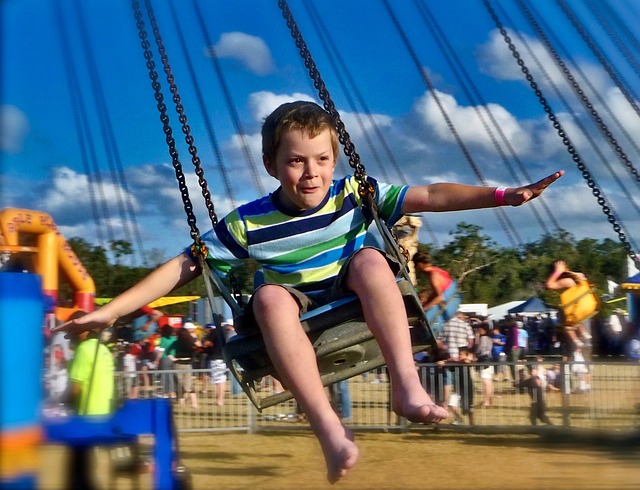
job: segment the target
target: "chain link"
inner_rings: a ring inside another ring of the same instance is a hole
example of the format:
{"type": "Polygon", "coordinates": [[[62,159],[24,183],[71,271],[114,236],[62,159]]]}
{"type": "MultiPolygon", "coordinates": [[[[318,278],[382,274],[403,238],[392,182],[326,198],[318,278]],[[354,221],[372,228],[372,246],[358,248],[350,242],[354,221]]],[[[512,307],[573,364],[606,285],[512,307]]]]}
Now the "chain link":
{"type": "MultiPolygon", "coordinates": [[[[354,169],[354,176],[358,184],[358,192],[366,207],[376,213],[376,207],[374,199],[375,189],[367,177],[365,168],[358,154],[347,130],[331,98],[327,88],[306,44],[286,0],[279,0],[278,4],[288,27],[306,67],[320,98],[323,102],[324,108],[333,116],[339,140],[343,146],[343,151],[348,158],[350,166],[354,169]]],[[[387,226],[392,239],[407,263],[410,259],[409,252],[399,241],[392,228],[387,226]]]]}
{"type": "Polygon", "coordinates": [[[166,52],[153,11],[150,0],[145,0],[147,10],[163,65],[173,98],[185,138],[192,161],[204,199],[212,225],[215,226],[218,221],[205,177],[200,158],[198,156],[197,151],[188,121],[182,104],[177,85],[170,66],[166,52]]]}
{"type": "MultiPolygon", "coordinates": [[[[201,239],[183,170],[169,118],[157,71],[138,0],[132,0],[131,4],[133,9],[139,36],[144,53],[144,56],[154,92],[154,96],[163,126],[163,130],[174,170],[190,230],[190,235],[194,242],[190,250],[196,256],[201,253],[206,257],[207,249],[201,239]]],[[[197,155],[197,150],[194,144],[174,78],[168,60],[151,5],[149,0],[145,0],[145,4],[161,58],[182,128],[192,159],[198,179],[212,223],[216,224],[217,220],[200,161],[197,155]]]]}
{"type": "Polygon", "coordinates": [[[286,21],[288,27],[297,47],[320,98],[323,102],[324,108],[332,115],[334,119],[339,140],[343,146],[343,151],[348,158],[350,166],[354,169],[354,176],[359,184],[359,195],[363,197],[374,192],[374,188],[368,180],[366,175],[366,171],[355,148],[335,106],[325,84],[299,29],[297,24],[289,7],[285,0],[279,0],[278,4],[286,21]]]}
{"type": "Polygon", "coordinates": [[[629,243],[625,234],[613,214],[595,180],[582,160],[538,86],[534,78],[522,59],[514,44],[490,3],[489,0],[482,0],[487,10],[508,46],[513,56],[538,99],[551,122],[571,156],[577,167],[586,181],[607,219],[612,226],[620,241],[630,257],[634,262],[637,268],[640,270],[640,261],[629,243]]]}
{"type": "Polygon", "coordinates": [[[620,74],[616,73],[616,70],[612,67],[593,40],[588,34],[575,14],[569,6],[564,0],[556,0],[556,2],[565,14],[583,40],[587,45],[598,60],[611,79],[624,96],[627,101],[632,107],[637,115],[640,116],[640,107],[633,96],[626,88],[630,86],[624,77],[620,74]]]}
{"type": "Polygon", "coordinates": [[[547,51],[552,57],[554,61],[565,77],[569,82],[574,92],[580,99],[586,108],[590,113],[594,121],[600,128],[600,130],[606,138],[614,151],[623,162],[638,184],[640,181],[640,175],[609,128],[587,96],[582,88],[558,53],[542,30],[532,13],[527,7],[525,3],[520,0],[519,1],[522,10],[546,47],[547,51]]]}

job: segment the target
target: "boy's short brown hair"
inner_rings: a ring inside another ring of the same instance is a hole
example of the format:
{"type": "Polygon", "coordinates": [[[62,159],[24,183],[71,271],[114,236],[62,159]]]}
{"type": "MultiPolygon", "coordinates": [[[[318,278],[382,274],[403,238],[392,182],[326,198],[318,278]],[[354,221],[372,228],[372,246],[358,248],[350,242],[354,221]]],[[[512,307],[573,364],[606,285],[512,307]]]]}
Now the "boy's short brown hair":
{"type": "Polygon", "coordinates": [[[298,101],[283,104],[266,117],[262,127],[262,149],[263,157],[273,163],[280,144],[283,133],[293,130],[300,130],[306,132],[310,137],[314,137],[329,128],[331,136],[334,158],[338,159],[338,138],[333,117],[316,103],[305,101],[298,101]]]}

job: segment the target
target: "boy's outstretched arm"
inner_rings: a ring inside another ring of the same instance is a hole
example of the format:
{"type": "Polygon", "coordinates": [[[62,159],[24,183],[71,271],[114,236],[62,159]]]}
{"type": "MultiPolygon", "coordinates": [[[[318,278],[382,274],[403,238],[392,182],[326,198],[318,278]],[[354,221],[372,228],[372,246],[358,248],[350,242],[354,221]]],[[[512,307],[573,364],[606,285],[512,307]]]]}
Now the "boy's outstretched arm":
{"type": "Polygon", "coordinates": [[[103,307],[81,317],[54,328],[53,331],[81,331],[106,328],[114,323],[118,318],[131,313],[196,278],[201,272],[199,266],[187,255],[183,253],[164,263],[135,285],[119,295],[103,307]]]}
{"type": "MultiPolygon", "coordinates": [[[[404,214],[409,213],[455,211],[494,207],[498,205],[496,198],[496,187],[475,186],[453,183],[438,183],[422,186],[411,186],[406,194],[402,210],[404,214]]],[[[498,197],[503,200],[504,205],[518,206],[537,197],[551,184],[564,175],[564,171],[558,171],[539,181],[522,187],[507,187],[498,197]]]]}

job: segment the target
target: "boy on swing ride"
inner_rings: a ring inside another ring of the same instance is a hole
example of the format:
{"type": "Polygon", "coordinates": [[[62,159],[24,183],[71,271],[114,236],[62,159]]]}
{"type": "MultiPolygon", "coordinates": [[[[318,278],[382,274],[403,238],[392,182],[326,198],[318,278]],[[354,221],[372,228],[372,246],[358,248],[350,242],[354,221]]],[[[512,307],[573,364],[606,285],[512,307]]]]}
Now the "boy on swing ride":
{"type": "MultiPolygon", "coordinates": [[[[269,195],[241,206],[233,211],[202,237],[208,248],[208,263],[221,272],[247,258],[253,258],[263,266],[264,282],[254,293],[237,328],[239,333],[247,333],[248,325],[257,325],[264,339],[267,351],[279,377],[295,396],[320,443],[326,463],[328,480],[333,483],[345,476],[356,463],[359,452],[350,430],[343,426],[325,394],[311,343],[300,325],[301,313],[334,299],[346,291],[354,292],[360,299],[366,322],[376,338],[388,368],[392,389],[393,411],[415,423],[439,422],[447,417],[447,411],[434,403],[421,384],[414,364],[409,330],[403,300],[395,282],[399,265],[382,251],[362,245],[370,222],[362,212],[357,180],[350,176],[333,180],[339,145],[332,116],[315,103],[299,101],[281,105],[265,119],[262,129],[263,162],[267,173],[280,182],[279,188],[269,195]]],[[[518,206],[538,196],[563,174],[561,170],[529,186],[499,189],[450,183],[415,186],[396,186],[375,182],[375,200],[381,218],[391,225],[405,213],[453,211],[509,205],[518,206]]],[[[123,316],[191,281],[201,273],[196,259],[187,250],[159,267],[143,280],[101,308],[66,326],[73,329],[104,328],[123,316]]]]}

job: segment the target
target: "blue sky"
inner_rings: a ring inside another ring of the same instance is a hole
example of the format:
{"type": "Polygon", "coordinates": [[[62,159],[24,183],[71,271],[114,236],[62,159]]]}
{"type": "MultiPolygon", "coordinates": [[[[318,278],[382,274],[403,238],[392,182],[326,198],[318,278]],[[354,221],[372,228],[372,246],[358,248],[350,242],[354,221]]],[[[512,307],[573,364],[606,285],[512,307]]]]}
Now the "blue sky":
{"type": "MultiPolygon", "coordinates": [[[[414,184],[448,181],[479,183],[478,173],[486,185],[514,185],[564,169],[567,175],[545,195],[545,204],[505,210],[520,243],[538,240],[553,220],[579,238],[618,238],[548,119],[480,0],[389,2],[418,61],[419,70],[382,0],[293,0],[289,3],[306,41],[369,174],[383,181],[414,184]],[[424,20],[432,15],[464,69],[461,82],[424,20]],[[486,122],[497,121],[501,130],[485,131],[486,122]],[[451,132],[451,124],[465,147],[466,157],[451,132]],[[337,46],[339,55],[328,56],[324,46],[337,46]],[[497,150],[492,140],[507,138],[497,150]],[[466,75],[474,83],[465,87],[466,75]]],[[[153,262],[171,257],[191,241],[129,0],[3,0],[0,4],[2,35],[0,66],[0,206],[33,209],[51,214],[65,237],[79,236],[97,245],[110,239],[134,238],[137,225],[143,254],[151,254],[153,262]],[[121,209],[134,211],[135,221],[119,215],[121,209]]],[[[218,215],[223,216],[233,206],[275,189],[277,182],[266,175],[261,164],[259,130],[261,120],[282,101],[318,98],[275,1],[153,0],[154,10],[218,215]],[[192,66],[205,102],[204,112],[213,126],[221,160],[213,149],[188,66],[192,66]],[[240,126],[235,125],[207,46],[207,37],[215,52],[240,126]],[[226,168],[231,194],[225,185],[218,161],[226,168]]],[[[530,1],[551,32],[559,53],[622,149],[617,154],[596,131],[589,113],[567,84],[514,0],[491,1],[536,81],[625,230],[638,243],[637,181],[624,166],[625,158],[635,167],[639,159],[638,115],[554,0],[530,1]]],[[[639,3],[629,0],[602,2],[567,1],[636,102],[640,90],[638,72],[639,3]],[[633,52],[627,60],[598,22],[590,5],[612,24],[621,18],[631,34],[618,27],[619,40],[633,52]]],[[[475,223],[499,245],[513,245],[494,210],[426,215],[421,240],[444,245],[458,222],[475,223]]],[[[158,57],[153,51],[201,232],[210,225],[158,57]]],[[[342,155],[337,174],[347,172],[347,159],[342,155]]],[[[151,29],[145,15],[147,32],[153,42],[151,29]]]]}

